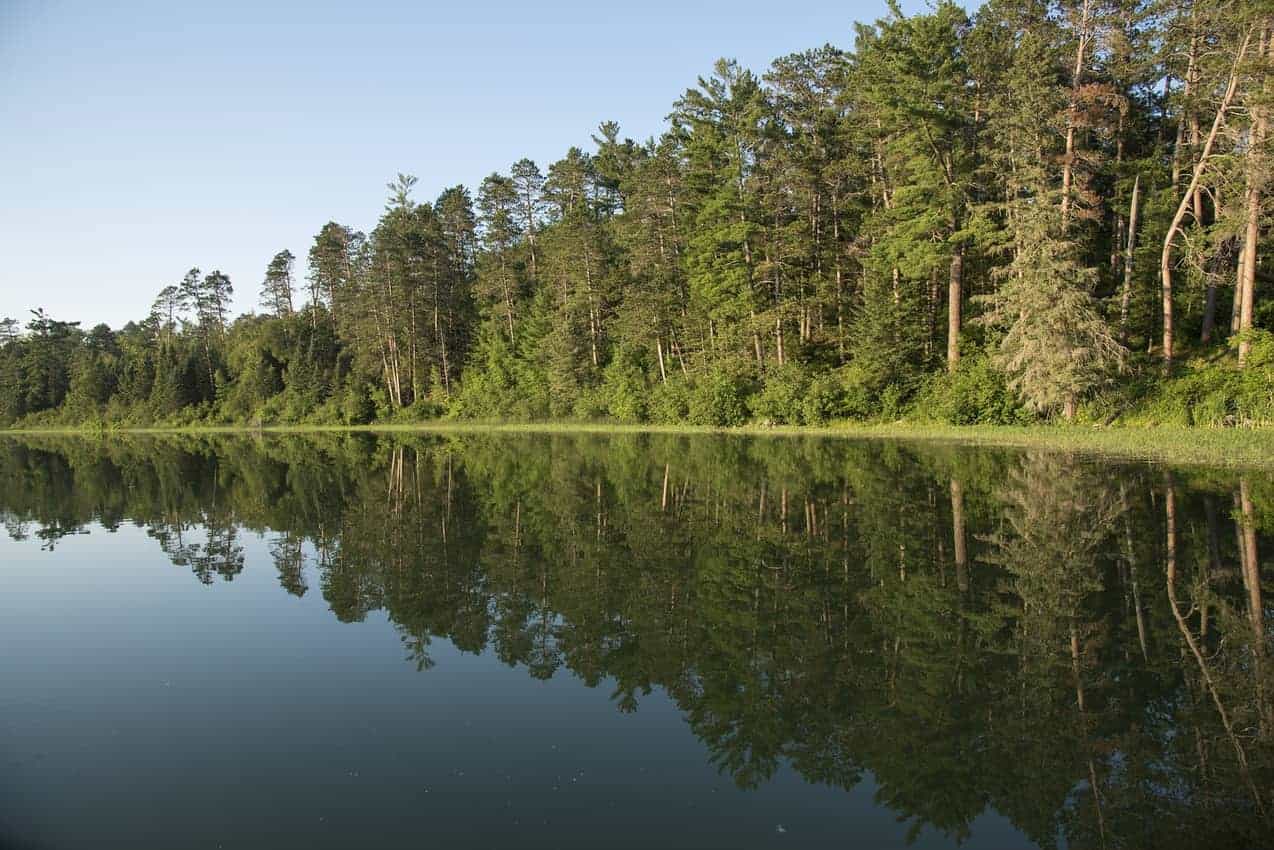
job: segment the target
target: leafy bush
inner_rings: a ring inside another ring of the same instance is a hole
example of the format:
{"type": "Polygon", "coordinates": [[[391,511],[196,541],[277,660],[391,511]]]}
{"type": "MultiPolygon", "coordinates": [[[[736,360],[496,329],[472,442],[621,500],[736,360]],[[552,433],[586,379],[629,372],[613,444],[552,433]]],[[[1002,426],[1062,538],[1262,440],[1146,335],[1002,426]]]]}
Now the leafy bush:
{"type": "Polygon", "coordinates": [[[448,415],[464,419],[498,419],[529,420],[547,418],[551,409],[548,377],[533,364],[515,356],[505,339],[496,332],[484,331],[472,365],[465,371],[458,391],[453,394],[448,403],[448,415]]]}
{"type": "Polygon", "coordinates": [[[837,371],[837,380],[840,390],[839,416],[852,419],[869,419],[876,413],[876,396],[879,380],[856,362],[837,371]]]}
{"type": "Polygon", "coordinates": [[[573,418],[591,421],[605,418],[608,411],[607,396],[602,388],[584,388],[579,390],[571,406],[571,414],[573,418]]]}
{"type": "Polygon", "coordinates": [[[830,371],[811,380],[801,402],[801,416],[804,423],[810,425],[822,425],[833,419],[849,416],[846,390],[842,376],[830,371]]]}
{"type": "Polygon", "coordinates": [[[620,422],[637,423],[646,421],[650,393],[647,384],[646,373],[642,366],[640,354],[630,349],[622,349],[605,369],[600,394],[606,412],[620,422]]]}
{"type": "Polygon", "coordinates": [[[650,392],[647,408],[649,421],[662,424],[675,424],[687,421],[689,414],[689,405],[690,389],[686,379],[675,375],[668,382],[656,384],[650,392]]]}
{"type": "Polygon", "coordinates": [[[905,391],[900,385],[890,383],[881,393],[878,402],[878,411],[881,418],[888,421],[895,421],[902,418],[906,404],[905,391]]]}
{"type": "Polygon", "coordinates": [[[371,423],[375,414],[375,406],[368,392],[368,387],[361,382],[351,382],[346,388],[339,401],[339,415],[344,423],[350,425],[359,425],[371,423]]]}
{"type": "Polygon", "coordinates": [[[742,426],[747,419],[747,400],[753,388],[750,379],[743,374],[726,368],[718,367],[695,380],[690,393],[688,417],[691,424],[724,427],[742,426]]]}
{"type": "Polygon", "coordinates": [[[923,386],[914,404],[916,418],[928,421],[937,421],[955,425],[990,424],[994,425],[1021,424],[1029,421],[1032,417],[1008,387],[1003,377],[984,356],[976,355],[961,360],[955,372],[933,375],[923,386]]]}
{"type": "Polygon", "coordinates": [[[1149,398],[1133,411],[1128,418],[1148,424],[1167,424],[1189,426],[1222,427],[1267,425],[1274,422],[1274,333],[1253,331],[1248,334],[1252,344],[1245,368],[1240,370],[1233,355],[1216,362],[1197,360],[1186,363],[1182,372],[1154,388],[1149,398]]]}
{"type": "Polygon", "coordinates": [[[798,364],[787,364],[768,371],[759,392],[749,398],[748,404],[754,417],[780,424],[801,424],[804,420],[804,401],[810,385],[810,375],[808,369],[798,364]]]}

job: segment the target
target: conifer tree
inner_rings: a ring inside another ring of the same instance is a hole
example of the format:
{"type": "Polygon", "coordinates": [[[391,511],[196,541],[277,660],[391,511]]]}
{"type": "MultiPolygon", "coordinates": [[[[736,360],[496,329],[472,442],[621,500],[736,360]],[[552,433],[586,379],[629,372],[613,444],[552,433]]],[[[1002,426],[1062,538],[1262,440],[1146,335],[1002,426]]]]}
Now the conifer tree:
{"type": "Polygon", "coordinates": [[[293,286],[292,271],[295,258],[290,251],[284,250],[275,255],[267,267],[261,291],[261,303],[277,317],[284,318],[292,314],[292,304],[293,286]]]}

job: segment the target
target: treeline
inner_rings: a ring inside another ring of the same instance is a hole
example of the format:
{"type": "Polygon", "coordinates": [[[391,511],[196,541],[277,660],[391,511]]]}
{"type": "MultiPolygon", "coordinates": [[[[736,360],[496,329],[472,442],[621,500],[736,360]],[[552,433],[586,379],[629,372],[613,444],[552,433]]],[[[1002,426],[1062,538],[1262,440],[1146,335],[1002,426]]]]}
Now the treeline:
{"type": "Polygon", "coordinates": [[[260,569],[276,570],[283,593],[321,595],[335,617],[350,623],[383,612],[401,636],[408,661],[427,671],[440,638],[467,652],[486,652],[538,679],[568,674],[610,693],[617,711],[639,711],[653,688],[668,693],[719,769],[743,787],[760,786],[788,764],[807,780],[850,790],[870,772],[881,802],[914,827],[967,839],[990,807],[1041,847],[1255,847],[1267,845],[1274,805],[1274,693],[1268,571],[1259,568],[1274,531],[1274,481],[1265,475],[1098,463],[1071,456],[869,443],[654,435],[419,438],[404,441],[330,433],[313,439],[0,440],[0,518],[11,536],[55,549],[67,536],[139,524],[179,570],[213,586],[260,569]]]}
{"type": "Polygon", "coordinates": [[[1274,311],[1260,250],[1269,221],[1274,14],[1254,0],[992,0],[971,16],[950,1],[908,18],[895,7],[874,25],[858,25],[852,51],[826,46],[777,59],[761,77],[724,59],[674,102],[665,134],[640,144],[604,122],[587,151],[575,147],[545,169],[525,158],[471,190],[456,185],[428,203],[413,198],[414,179],[400,174],[371,233],[330,221],[319,230],[301,268],[291,251],[281,251],[265,270],[260,312],[230,319],[231,281],[196,269],[161,293],[148,317],[117,330],[58,321],[38,311],[24,329],[7,320],[0,352],[0,422],[346,422],[438,416],[527,419],[570,417],[729,425],[752,419],[792,424],[911,415],[954,422],[1022,422],[1044,417],[1134,418],[1218,425],[1274,422],[1274,311]]]}

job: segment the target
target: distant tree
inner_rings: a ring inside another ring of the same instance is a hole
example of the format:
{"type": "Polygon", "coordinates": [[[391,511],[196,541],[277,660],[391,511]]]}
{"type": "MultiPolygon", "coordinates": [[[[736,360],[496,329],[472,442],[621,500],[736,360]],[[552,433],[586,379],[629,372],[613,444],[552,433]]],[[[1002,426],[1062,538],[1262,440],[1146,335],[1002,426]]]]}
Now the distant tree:
{"type": "Polygon", "coordinates": [[[18,320],[6,317],[0,321],[0,346],[6,345],[16,340],[20,332],[18,320]]]}
{"type": "Polygon", "coordinates": [[[511,167],[511,179],[518,198],[516,215],[519,231],[525,235],[529,253],[529,266],[531,278],[536,278],[538,273],[537,260],[537,233],[542,213],[542,204],[541,191],[544,184],[544,177],[536,163],[524,157],[511,167]]]}
{"type": "Polygon", "coordinates": [[[282,318],[290,315],[293,311],[293,283],[292,272],[295,258],[290,251],[284,250],[274,256],[267,267],[261,291],[261,302],[264,307],[278,317],[282,318]]]}
{"type": "Polygon", "coordinates": [[[63,402],[70,387],[72,359],[82,336],[78,322],[66,322],[53,319],[41,309],[31,311],[33,318],[27,323],[27,335],[22,364],[25,409],[33,412],[56,408],[63,402]]]}
{"type": "Polygon", "coordinates": [[[510,345],[514,343],[517,305],[521,288],[517,276],[515,249],[522,232],[519,222],[519,200],[516,183],[511,179],[497,173],[484,178],[479,191],[478,206],[482,243],[486,260],[479,269],[478,294],[484,310],[489,314],[502,314],[510,345]]]}

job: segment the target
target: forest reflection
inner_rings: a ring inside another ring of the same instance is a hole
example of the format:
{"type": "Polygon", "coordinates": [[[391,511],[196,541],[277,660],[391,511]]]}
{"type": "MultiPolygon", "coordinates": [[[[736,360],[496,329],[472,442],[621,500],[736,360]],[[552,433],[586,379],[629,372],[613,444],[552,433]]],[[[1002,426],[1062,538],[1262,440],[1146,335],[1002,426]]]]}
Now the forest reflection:
{"type": "Polygon", "coordinates": [[[208,584],[232,580],[246,568],[245,536],[264,534],[284,592],[321,594],[335,616],[348,623],[382,609],[400,633],[409,662],[426,671],[433,639],[495,656],[537,678],[567,670],[590,687],[611,687],[616,708],[629,713],[656,687],[669,693],[719,769],[744,788],[760,785],[786,762],[809,781],[850,789],[871,772],[880,803],[913,825],[967,839],[975,817],[994,808],[1041,847],[1259,847],[1274,833],[1274,686],[1267,561],[1274,548],[1274,481],[1266,474],[1111,463],[1061,454],[818,439],[643,435],[468,435],[376,437],[365,434],[263,437],[0,440],[0,514],[12,538],[37,538],[50,550],[66,535],[131,523],[144,527],[172,562],[208,584]]]}

